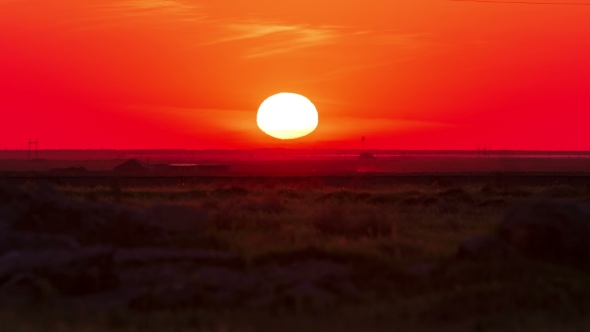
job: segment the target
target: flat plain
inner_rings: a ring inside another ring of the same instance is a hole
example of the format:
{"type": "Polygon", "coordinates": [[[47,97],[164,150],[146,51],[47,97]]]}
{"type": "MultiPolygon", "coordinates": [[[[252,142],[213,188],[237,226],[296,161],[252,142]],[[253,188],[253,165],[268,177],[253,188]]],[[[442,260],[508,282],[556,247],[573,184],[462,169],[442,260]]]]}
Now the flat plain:
{"type": "MultiPolygon", "coordinates": [[[[275,290],[271,301],[264,305],[253,305],[247,292],[239,294],[240,300],[193,303],[167,307],[146,305],[130,308],[71,311],[45,306],[13,311],[10,306],[2,312],[2,330],[104,331],[108,330],[141,331],[197,330],[210,331],[327,331],[586,331],[590,326],[590,271],[585,264],[546,256],[533,256],[517,252],[489,257],[462,252],[465,241],[482,236],[496,236],[507,212],[525,202],[543,199],[555,202],[565,201],[583,205],[590,202],[590,186],[575,180],[556,184],[520,185],[498,180],[496,175],[476,181],[457,181],[433,172],[424,177],[435,180],[412,184],[392,181],[366,180],[358,176],[346,176],[340,181],[322,180],[321,176],[286,177],[278,176],[222,176],[210,181],[192,181],[187,176],[182,183],[155,185],[126,183],[116,176],[103,176],[103,184],[86,185],[49,182],[50,189],[72,202],[121,206],[137,211],[148,211],[162,205],[180,206],[203,212],[207,224],[200,231],[170,233],[165,248],[178,251],[195,250],[230,253],[239,259],[228,268],[246,279],[263,271],[303,271],[316,262],[324,262],[315,270],[334,265],[327,275],[343,267],[348,290],[339,290],[314,284],[313,288],[297,288],[293,296],[285,296],[287,291],[275,290]]],[[[579,161],[573,169],[567,160],[556,169],[550,167],[536,171],[558,172],[562,175],[583,173],[586,161],[579,161]]],[[[31,191],[42,190],[49,184],[31,177],[19,179],[18,188],[31,191]]],[[[130,247],[147,247],[140,234],[130,247]]]]}

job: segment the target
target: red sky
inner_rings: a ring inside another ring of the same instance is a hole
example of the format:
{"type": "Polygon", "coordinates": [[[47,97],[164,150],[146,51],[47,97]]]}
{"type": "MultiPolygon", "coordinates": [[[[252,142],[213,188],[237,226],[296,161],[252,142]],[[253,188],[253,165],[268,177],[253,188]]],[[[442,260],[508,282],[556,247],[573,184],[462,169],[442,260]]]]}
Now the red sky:
{"type": "Polygon", "coordinates": [[[475,149],[478,145],[494,149],[590,150],[590,6],[569,4],[555,0],[548,4],[511,4],[433,0],[297,0],[0,0],[0,148],[23,148],[29,138],[39,138],[39,148],[151,148],[226,149],[273,147],[359,148],[361,135],[367,136],[366,147],[384,149],[475,149]],[[302,139],[286,143],[265,135],[256,126],[256,109],[265,98],[280,91],[303,94],[315,103],[321,116],[317,131],[302,139]]]}

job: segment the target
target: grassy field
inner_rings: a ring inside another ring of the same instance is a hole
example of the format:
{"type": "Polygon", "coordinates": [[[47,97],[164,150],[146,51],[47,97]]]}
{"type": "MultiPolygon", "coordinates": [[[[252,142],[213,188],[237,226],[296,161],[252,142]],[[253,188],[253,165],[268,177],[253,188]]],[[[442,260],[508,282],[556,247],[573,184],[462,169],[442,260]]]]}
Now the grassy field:
{"type": "Polygon", "coordinates": [[[211,222],[207,231],[197,236],[176,236],[173,241],[175,247],[226,250],[239,254],[252,270],[261,265],[280,264],[306,259],[327,259],[350,267],[352,281],[363,295],[356,301],[323,308],[299,308],[278,310],[210,309],[144,314],[129,312],[77,313],[40,312],[25,316],[21,313],[4,313],[0,320],[0,331],[54,330],[59,331],[101,331],[105,330],[144,331],[258,331],[262,330],[298,331],[587,331],[590,327],[590,278],[587,270],[556,263],[550,263],[517,257],[493,261],[466,261],[455,258],[461,240],[477,235],[491,233],[509,208],[520,201],[536,197],[564,198],[579,201],[590,201],[590,188],[561,186],[504,188],[488,185],[454,187],[428,186],[366,186],[329,187],[316,183],[289,185],[269,181],[262,184],[237,184],[140,188],[122,187],[115,185],[91,188],[63,187],[57,189],[68,196],[87,201],[110,201],[141,208],[168,202],[192,206],[207,211],[211,222]]]}

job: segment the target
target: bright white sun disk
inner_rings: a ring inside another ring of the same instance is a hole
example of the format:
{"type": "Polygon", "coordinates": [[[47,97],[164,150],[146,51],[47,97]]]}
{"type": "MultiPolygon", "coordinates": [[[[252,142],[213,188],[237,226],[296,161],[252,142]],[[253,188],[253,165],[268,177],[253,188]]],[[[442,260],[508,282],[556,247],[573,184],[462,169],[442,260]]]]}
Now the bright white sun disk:
{"type": "Polygon", "coordinates": [[[318,124],[318,113],[316,108],[311,101],[304,96],[292,93],[279,93],[268,98],[260,105],[257,116],[257,124],[262,131],[271,136],[280,139],[293,139],[302,137],[307,135],[314,131],[318,124]]]}

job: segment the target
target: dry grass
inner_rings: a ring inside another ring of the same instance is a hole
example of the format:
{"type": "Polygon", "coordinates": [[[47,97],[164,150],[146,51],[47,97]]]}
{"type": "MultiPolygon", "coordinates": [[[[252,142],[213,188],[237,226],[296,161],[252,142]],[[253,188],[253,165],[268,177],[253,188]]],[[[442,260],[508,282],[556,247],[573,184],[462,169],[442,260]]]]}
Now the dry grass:
{"type": "Polygon", "coordinates": [[[364,294],[361,302],[320,312],[227,312],[165,313],[149,317],[129,313],[71,318],[54,314],[40,317],[38,321],[21,319],[21,314],[7,319],[13,325],[0,324],[0,331],[51,330],[62,331],[147,330],[257,331],[262,330],[309,331],[388,331],[394,329],[401,331],[585,331],[590,325],[586,316],[590,311],[590,279],[587,272],[543,263],[518,260],[493,264],[483,263],[455,264],[426,278],[411,278],[403,271],[417,264],[448,266],[453,260],[459,243],[465,238],[492,231],[507,210],[518,201],[532,197],[560,197],[590,202],[590,189],[559,186],[548,187],[502,188],[490,185],[461,187],[421,186],[327,187],[317,183],[295,186],[272,183],[238,185],[234,184],[148,188],[127,188],[114,185],[94,188],[60,188],[66,195],[93,201],[115,201],[141,208],[165,202],[190,205],[207,211],[211,221],[209,229],[199,237],[173,239],[179,248],[194,247],[229,250],[240,253],[252,266],[306,259],[331,259],[351,267],[353,281],[364,294]]]}
{"type": "Polygon", "coordinates": [[[69,187],[59,189],[67,194],[80,199],[96,201],[116,201],[140,208],[164,202],[171,202],[193,206],[207,211],[212,222],[205,243],[194,241],[193,246],[206,246],[211,243],[226,243],[231,248],[248,256],[253,256],[270,252],[302,249],[310,247],[358,249],[388,255],[399,261],[408,261],[442,259],[452,257],[459,242],[464,238],[492,230],[507,209],[520,200],[536,196],[565,197],[581,200],[589,200],[590,192],[587,188],[556,187],[500,188],[488,185],[451,188],[436,186],[385,186],[363,187],[354,186],[343,188],[322,186],[318,183],[311,184],[283,185],[272,182],[264,183],[187,186],[140,188],[122,188],[116,185],[91,188],[69,187]]]}

